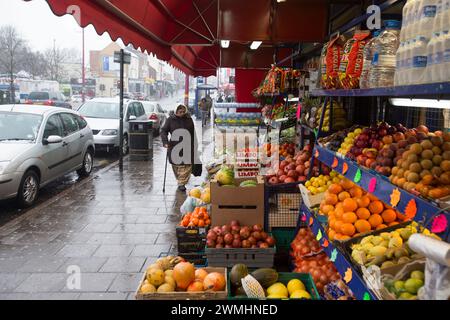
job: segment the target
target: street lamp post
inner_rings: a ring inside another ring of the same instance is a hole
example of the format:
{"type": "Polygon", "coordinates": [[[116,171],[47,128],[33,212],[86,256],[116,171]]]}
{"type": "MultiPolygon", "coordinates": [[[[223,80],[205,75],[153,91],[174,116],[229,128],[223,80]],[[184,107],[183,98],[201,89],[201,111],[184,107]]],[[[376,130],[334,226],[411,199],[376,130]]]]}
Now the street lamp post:
{"type": "Polygon", "coordinates": [[[119,140],[120,138],[119,145],[120,150],[119,153],[119,168],[121,172],[123,169],[123,120],[124,122],[123,115],[123,110],[124,88],[124,64],[131,64],[131,53],[125,53],[123,49],[119,51],[114,52],[114,62],[120,63],[120,109],[119,140]]]}
{"type": "Polygon", "coordinates": [[[84,28],[82,28],[82,102],[84,105],[85,101],[85,37],[84,28]]]}

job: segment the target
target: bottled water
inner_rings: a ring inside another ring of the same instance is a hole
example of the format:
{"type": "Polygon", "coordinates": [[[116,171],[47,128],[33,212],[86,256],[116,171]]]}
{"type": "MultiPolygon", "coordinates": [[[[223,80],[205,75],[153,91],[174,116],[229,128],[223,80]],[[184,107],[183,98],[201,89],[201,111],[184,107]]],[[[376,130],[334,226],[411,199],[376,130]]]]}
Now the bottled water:
{"type": "Polygon", "coordinates": [[[411,79],[410,84],[418,84],[423,83],[424,79],[424,74],[427,64],[427,45],[428,41],[424,36],[419,36],[414,43],[412,50],[412,60],[411,75],[411,79]]]}
{"type": "Polygon", "coordinates": [[[369,40],[366,44],[364,48],[363,55],[363,66],[360,78],[360,88],[363,89],[369,88],[369,74],[371,67],[374,51],[375,50],[374,43],[377,37],[379,36],[380,32],[381,31],[377,30],[373,32],[373,38],[369,40]]]}
{"type": "Polygon", "coordinates": [[[400,36],[400,42],[404,42],[404,41],[408,40],[409,33],[409,29],[411,24],[410,16],[413,3],[417,0],[408,0],[403,9],[402,15],[403,17],[402,22],[402,26],[400,36]]]}
{"type": "Polygon", "coordinates": [[[404,78],[403,80],[404,74],[404,55],[406,42],[401,42],[396,54],[396,68],[394,80],[394,85],[398,86],[404,84],[404,78]]]}
{"type": "Polygon", "coordinates": [[[428,43],[427,48],[427,66],[425,71],[424,82],[425,83],[430,83],[434,82],[433,75],[435,71],[435,65],[437,61],[436,50],[437,38],[439,37],[439,33],[435,33],[431,39],[428,43]]]}
{"type": "Polygon", "coordinates": [[[430,39],[433,33],[433,29],[436,15],[437,11],[437,7],[439,0],[422,0],[419,8],[419,27],[417,31],[417,36],[422,36],[428,39],[430,39]]]}
{"type": "Polygon", "coordinates": [[[412,83],[412,76],[411,74],[412,70],[413,50],[413,49],[415,45],[415,39],[410,39],[412,40],[407,41],[404,54],[404,71],[403,73],[404,85],[408,85],[412,83]]]}
{"type": "Polygon", "coordinates": [[[448,36],[448,31],[446,30],[441,32],[435,41],[434,50],[435,51],[434,56],[434,63],[432,67],[432,82],[439,82],[448,81],[449,79],[445,77],[445,73],[446,73],[443,69],[446,67],[445,62],[445,54],[446,50],[445,43],[446,39],[448,36]]]}
{"type": "Polygon", "coordinates": [[[374,42],[375,50],[373,55],[372,64],[369,74],[369,87],[385,87],[394,85],[394,80],[396,65],[396,55],[399,45],[400,22],[396,20],[386,20],[384,23],[385,29],[376,39],[374,42]]]}
{"type": "Polygon", "coordinates": [[[406,36],[407,40],[410,40],[416,36],[417,36],[419,28],[420,17],[419,10],[421,6],[421,4],[423,0],[416,0],[412,3],[409,15],[409,25],[408,32],[406,36]]]}
{"type": "Polygon", "coordinates": [[[438,0],[436,6],[436,15],[434,19],[433,27],[432,32],[433,34],[437,32],[442,32],[444,29],[443,21],[444,5],[444,1],[446,0],[438,0]]]}
{"type": "Polygon", "coordinates": [[[449,81],[450,77],[450,32],[447,31],[447,32],[443,38],[444,46],[445,49],[443,57],[443,66],[441,69],[441,73],[442,71],[441,77],[442,81],[449,81]]]}

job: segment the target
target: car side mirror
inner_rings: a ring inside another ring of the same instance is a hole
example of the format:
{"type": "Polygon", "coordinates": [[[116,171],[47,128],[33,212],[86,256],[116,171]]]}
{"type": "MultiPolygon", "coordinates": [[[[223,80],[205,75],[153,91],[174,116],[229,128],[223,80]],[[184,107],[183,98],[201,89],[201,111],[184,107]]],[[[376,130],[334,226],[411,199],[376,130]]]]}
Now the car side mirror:
{"type": "Polygon", "coordinates": [[[50,136],[46,139],[43,140],[43,143],[44,145],[55,144],[61,143],[63,141],[62,137],[54,135],[53,135],[51,136],[50,136]]]}
{"type": "Polygon", "coordinates": [[[133,115],[132,114],[129,118],[129,121],[132,121],[137,120],[137,117],[133,115]]]}

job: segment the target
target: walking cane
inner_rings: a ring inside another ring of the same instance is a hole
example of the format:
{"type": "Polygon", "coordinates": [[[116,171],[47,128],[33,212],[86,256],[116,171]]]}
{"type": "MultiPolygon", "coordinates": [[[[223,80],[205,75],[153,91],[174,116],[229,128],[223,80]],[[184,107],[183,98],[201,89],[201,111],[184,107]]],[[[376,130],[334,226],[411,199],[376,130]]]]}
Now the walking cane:
{"type": "Polygon", "coordinates": [[[165,169],[164,176],[163,189],[163,193],[165,193],[165,189],[166,177],[167,171],[168,155],[168,148],[166,154],[165,169]]]}

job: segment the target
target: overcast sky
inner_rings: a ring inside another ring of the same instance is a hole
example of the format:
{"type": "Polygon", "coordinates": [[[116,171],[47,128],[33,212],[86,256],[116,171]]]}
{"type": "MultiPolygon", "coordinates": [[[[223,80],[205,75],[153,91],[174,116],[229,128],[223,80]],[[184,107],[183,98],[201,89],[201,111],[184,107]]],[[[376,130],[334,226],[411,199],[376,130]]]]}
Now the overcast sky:
{"type": "MultiPolygon", "coordinates": [[[[0,0],[0,26],[11,24],[17,28],[22,37],[26,39],[31,47],[36,50],[43,50],[52,46],[55,39],[57,46],[65,48],[77,48],[81,51],[82,36],[81,29],[78,25],[73,17],[69,15],[60,17],[54,15],[45,0],[34,0],[27,2],[20,0],[0,0]]],[[[109,35],[105,33],[102,37],[97,34],[92,26],[88,26],[85,30],[85,38],[86,54],[91,50],[98,50],[103,48],[111,42],[109,35]]]]}

